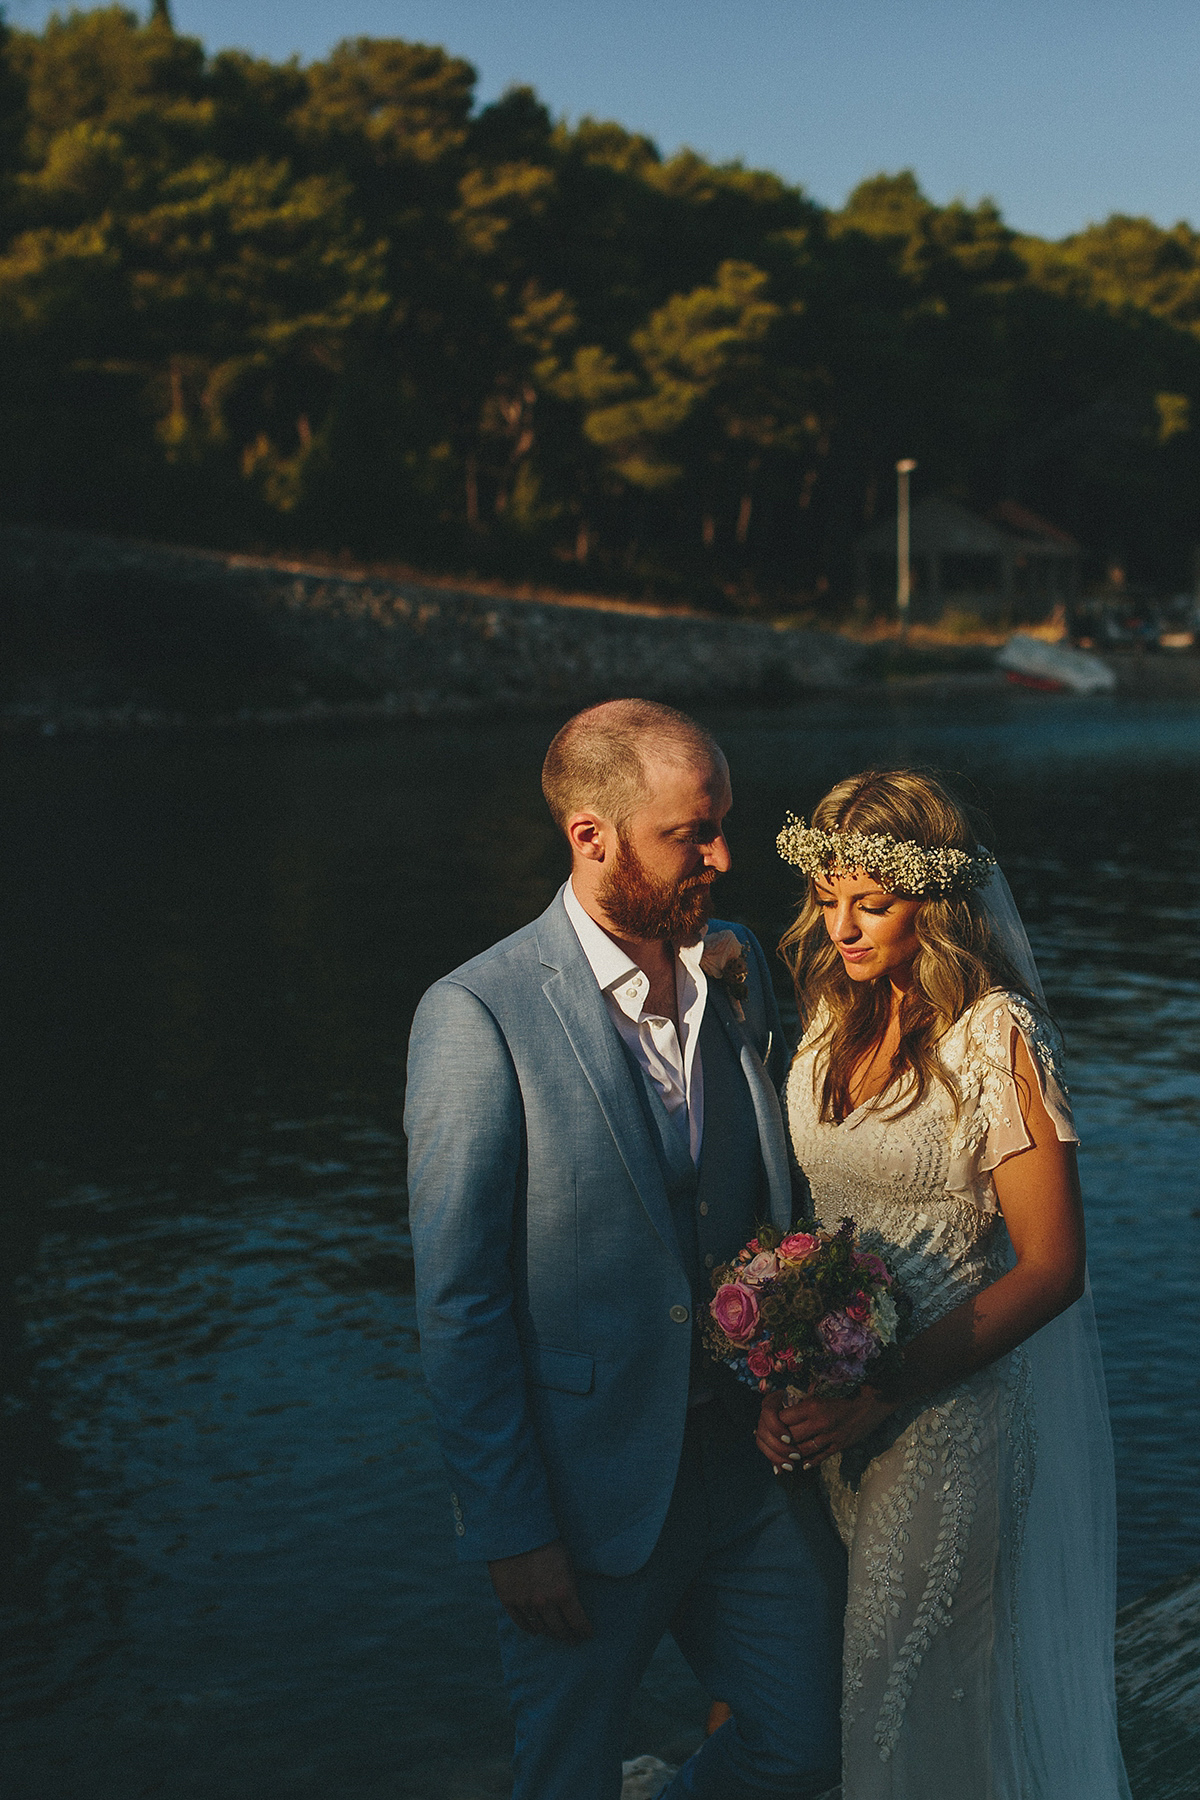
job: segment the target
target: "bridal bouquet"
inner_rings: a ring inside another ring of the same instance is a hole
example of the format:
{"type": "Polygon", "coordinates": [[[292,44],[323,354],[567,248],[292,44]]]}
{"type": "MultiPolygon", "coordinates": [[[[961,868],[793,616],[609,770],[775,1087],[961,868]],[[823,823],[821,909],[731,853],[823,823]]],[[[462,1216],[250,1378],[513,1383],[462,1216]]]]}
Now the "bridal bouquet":
{"type": "Polygon", "coordinates": [[[845,1217],[836,1233],[803,1229],[784,1235],[766,1224],[732,1261],[713,1270],[714,1296],[701,1330],[711,1356],[731,1369],[739,1379],[763,1392],[788,1388],[798,1395],[850,1395],[862,1384],[871,1364],[880,1374],[898,1357],[897,1340],[910,1308],[882,1257],[857,1247],[854,1220],[845,1217]]]}

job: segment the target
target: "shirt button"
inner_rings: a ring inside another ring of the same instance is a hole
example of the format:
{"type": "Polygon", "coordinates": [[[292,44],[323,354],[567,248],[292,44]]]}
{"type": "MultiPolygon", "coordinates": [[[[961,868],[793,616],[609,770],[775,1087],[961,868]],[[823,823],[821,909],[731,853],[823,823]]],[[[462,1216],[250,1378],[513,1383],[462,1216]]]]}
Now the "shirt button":
{"type": "Polygon", "coordinates": [[[708,1203],[705,1201],[700,1201],[698,1210],[701,1216],[707,1216],[709,1209],[708,1203]]]}
{"type": "Polygon", "coordinates": [[[637,988],[631,986],[626,991],[626,997],[633,999],[637,997],[637,988]]]}
{"type": "Polygon", "coordinates": [[[704,1259],[705,1267],[711,1269],[715,1264],[715,1255],[712,1253],[707,1253],[704,1259]]]}
{"type": "Polygon", "coordinates": [[[684,1323],[688,1321],[689,1317],[689,1312],[687,1307],[680,1305],[675,1305],[670,1308],[670,1317],[673,1322],[680,1323],[684,1323]]]}

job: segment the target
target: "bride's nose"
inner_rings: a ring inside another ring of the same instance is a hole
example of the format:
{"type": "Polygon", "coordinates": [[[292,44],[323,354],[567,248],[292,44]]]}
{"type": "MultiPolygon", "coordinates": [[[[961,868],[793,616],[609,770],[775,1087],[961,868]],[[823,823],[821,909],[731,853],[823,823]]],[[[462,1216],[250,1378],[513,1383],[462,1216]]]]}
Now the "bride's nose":
{"type": "Polygon", "coordinates": [[[861,935],[861,928],[850,907],[846,905],[838,908],[834,915],[832,936],[837,943],[850,943],[861,935]]]}

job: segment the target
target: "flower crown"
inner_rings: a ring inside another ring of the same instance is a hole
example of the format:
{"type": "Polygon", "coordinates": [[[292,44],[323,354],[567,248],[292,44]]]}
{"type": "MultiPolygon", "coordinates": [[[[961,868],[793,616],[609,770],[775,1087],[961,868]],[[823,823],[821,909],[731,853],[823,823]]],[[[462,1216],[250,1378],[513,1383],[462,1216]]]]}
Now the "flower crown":
{"type": "Polygon", "coordinates": [[[912,840],[901,840],[889,835],[819,829],[789,811],[785,825],[776,840],[780,856],[812,878],[824,873],[848,873],[861,868],[876,876],[892,891],[914,897],[929,894],[944,897],[964,895],[987,881],[996,865],[995,858],[980,846],[975,854],[949,846],[928,847],[912,840]]]}

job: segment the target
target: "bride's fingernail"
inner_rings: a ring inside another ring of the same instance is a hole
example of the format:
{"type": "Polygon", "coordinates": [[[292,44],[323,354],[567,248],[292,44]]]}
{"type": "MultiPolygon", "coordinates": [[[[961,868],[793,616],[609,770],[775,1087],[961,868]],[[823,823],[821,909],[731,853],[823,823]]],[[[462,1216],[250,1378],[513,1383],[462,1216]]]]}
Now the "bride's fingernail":
{"type": "Polygon", "coordinates": [[[788,1462],[778,1466],[777,1473],[781,1474],[786,1473],[793,1473],[794,1470],[790,1462],[788,1462]]]}
{"type": "Polygon", "coordinates": [[[802,1470],[805,1472],[816,1465],[812,1462],[805,1461],[802,1465],[802,1470]]]}
{"type": "Polygon", "coordinates": [[[789,1434],[785,1432],[780,1432],[780,1440],[786,1444],[791,1444],[792,1440],[789,1434]]]}
{"type": "Polygon", "coordinates": [[[801,1459],[801,1451],[792,1451],[787,1459],[789,1463],[793,1464],[801,1459]]]}

